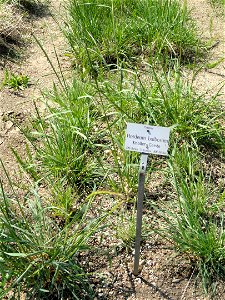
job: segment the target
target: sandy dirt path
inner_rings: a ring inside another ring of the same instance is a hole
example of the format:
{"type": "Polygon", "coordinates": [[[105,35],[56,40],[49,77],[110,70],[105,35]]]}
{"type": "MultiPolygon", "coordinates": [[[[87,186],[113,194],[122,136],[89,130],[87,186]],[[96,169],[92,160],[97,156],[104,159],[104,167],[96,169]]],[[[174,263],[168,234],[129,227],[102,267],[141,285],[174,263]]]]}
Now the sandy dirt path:
{"type": "MultiPolygon", "coordinates": [[[[62,67],[66,74],[69,64],[64,54],[66,51],[66,42],[59,27],[54,20],[54,17],[62,12],[61,0],[51,1],[51,3],[45,14],[31,17],[30,23],[31,31],[28,35],[31,43],[22,53],[22,58],[14,62],[8,61],[2,61],[2,65],[0,69],[0,79],[4,79],[4,73],[6,69],[14,73],[26,75],[30,77],[30,86],[22,91],[16,93],[12,90],[6,87],[0,90],[0,157],[11,174],[15,171],[15,160],[10,149],[12,147],[16,148],[20,153],[24,153],[24,139],[20,133],[18,128],[9,119],[13,119],[17,122],[25,122],[31,115],[34,111],[34,101],[37,102],[41,110],[45,107],[41,102],[42,96],[42,92],[51,88],[54,81],[57,85],[57,79],[44,53],[35,40],[32,35],[33,34],[43,46],[49,58],[57,69],[57,61],[55,51],[56,51],[62,67]]],[[[61,17],[56,19],[62,21],[61,17]]],[[[0,173],[0,177],[4,175],[0,173]]]]}
{"type": "Polygon", "coordinates": [[[197,70],[187,71],[185,72],[189,78],[193,78],[194,74],[195,74],[194,86],[199,93],[206,93],[210,96],[215,94],[221,88],[220,92],[221,96],[221,100],[225,103],[225,34],[225,16],[223,16],[223,8],[212,8],[208,0],[186,0],[189,9],[191,9],[191,14],[197,25],[198,34],[201,39],[207,43],[210,49],[209,54],[207,55],[205,63],[197,70]]]}

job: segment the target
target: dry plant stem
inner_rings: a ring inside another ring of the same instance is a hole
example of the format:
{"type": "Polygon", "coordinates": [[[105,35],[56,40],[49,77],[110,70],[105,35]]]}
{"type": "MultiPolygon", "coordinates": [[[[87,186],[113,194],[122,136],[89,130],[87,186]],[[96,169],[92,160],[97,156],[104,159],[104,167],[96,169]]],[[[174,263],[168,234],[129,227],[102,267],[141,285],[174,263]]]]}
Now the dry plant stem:
{"type": "Polygon", "coordinates": [[[183,300],[185,296],[185,294],[190,284],[195,271],[195,267],[192,273],[186,286],[185,287],[185,288],[183,292],[180,300],[183,300]]]}

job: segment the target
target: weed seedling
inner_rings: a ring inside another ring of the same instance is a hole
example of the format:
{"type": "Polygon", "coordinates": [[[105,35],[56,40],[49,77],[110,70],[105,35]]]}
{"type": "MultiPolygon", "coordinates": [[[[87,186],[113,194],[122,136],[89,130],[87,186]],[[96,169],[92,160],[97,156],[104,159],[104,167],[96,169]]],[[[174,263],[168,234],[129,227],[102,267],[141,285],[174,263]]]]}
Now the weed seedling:
{"type": "Polygon", "coordinates": [[[7,70],[6,69],[4,76],[4,78],[2,84],[3,87],[6,86],[16,91],[21,90],[23,90],[28,87],[30,78],[27,75],[11,73],[7,70]]]}

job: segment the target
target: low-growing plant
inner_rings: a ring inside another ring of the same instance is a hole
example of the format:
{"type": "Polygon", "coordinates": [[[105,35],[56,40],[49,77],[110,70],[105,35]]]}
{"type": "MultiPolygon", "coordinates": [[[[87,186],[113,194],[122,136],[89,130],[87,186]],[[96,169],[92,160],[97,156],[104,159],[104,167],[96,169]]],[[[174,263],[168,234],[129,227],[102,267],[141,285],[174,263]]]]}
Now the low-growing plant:
{"type": "MultiPolygon", "coordinates": [[[[49,105],[49,114],[43,117],[38,114],[38,121],[35,130],[26,136],[36,149],[36,158],[44,172],[44,176],[47,174],[73,185],[79,193],[89,186],[93,189],[94,185],[108,184],[115,190],[124,192],[128,198],[134,198],[137,188],[137,174],[139,165],[138,154],[129,152],[124,150],[124,145],[126,122],[144,123],[159,126],[172,127],[171,144],[176,142],[180,148],[185,140],[200,146],[199,151],[203,150],[205,146],[218,148],[224,152],[224,129],[221,124],[224,113],[221,109],[221,105],[216,96],[206,100],[204,95],[196,95],[191,85],[182,81],[179,70],[175,69],[167,74],[162,72],[160,76],[154,72],[150,82],[143,83],[135,73],[133,79],[124,72],[118,83],[107,81],[99,82],[95,87],[88,84],[75,81],[69,86],[64,87],[64,92],[59,92],[56,88],[50,97],[53,103],[49,105]],[[34,141],[32,136],[37,138],[38,142],[34,141]],[[41,147],[35,146],[41,143],[41,147]]],[[[27,170],[34,170],[27,165],[27,170]]],[[[35,166],[32,161],[31,166],[35,166]]]]}
{"type": "Polygon", "coordinates": [[[122,241],[122,247],[125,247],[127,251],[133,250],[134,246],[136,233],[135,218],[135,211],[130,215],[129,216],[127,211],[123,212],[122,210],[121,213],[119,217],[118,218],[118,223],[116,227],[116,237],[120,240],[122,241]]]}
{"type": "MultiPolygon", "coordinates": [[[[116,228],[116,235],[117,239],[122,242],[121,247],[126,249],[127,253],[133,251],[135,245],[136,231],[136,214],[135,205],[133,211],[121,210],[119,215],[118,218],[116,228]]],[[[150,233],[150,227],[148,223],[149,221],[146,215],[143,216],[142,233],[142,243],[145,239],[146,240],[150,233]]]]}
{"type": "Polygon", "coordinates": [[[41,176],[38,169],[38,165],[36,164],[35,157],[31,151],[31,150],[28,144],[27,143],[25,147],[26,149],[25,154],[26,152],[26,157],[24,158],[23,159],[15,148],[12,148],[12,151],[16,159],[22,170],[26,172],[27,175],[28,173],[30,177],[37,182],[41,179],[41,176]]]}
{"type": "Polygon", "coordinates": [[[180,56],[184,62],[190,60],[196,55],[199,42],[196,36],[193,22],[190,19],[189,13],[185,4],[182,8],[178,1],[162,0],[158,1],[152,0],[143,0],[139,1],[129,0],[119,0],[115,1],[111,0],[93,0],[89,1],[83,0],[78,1],[70,0],[68,9],[69,15],[66,25],[65,32],[72,49],[76,61],[93,73],[98,72],[99,67],[103,66],[110,68],[125,61],[134,63],[139,57],[145,55],[149,60],[156,59],[165,60],[180,56]]]}
{"type": "Polygon", "coordinates": [[[10,88],[11,88],[16,91],[19,90],[23,90],[23,89],[28,87],[29,86],[29,82],[30,80],[28,76],[27,75],[19,74],[12,73],[7,70],[5,70],[3,82],[2,80],[2,86],[6,86],[10,88]]]}
{"type": "MultiPolygon", "coordinates": [[[[201,176],[203,179],[204,175],[202,172],[202,160],[204,159],[200,152],[199,147],[195,144],[189,144],[185,141],[180,147],[176,144],[173,146],[171,155],[176,164],[176,168],[177,168],[179,173],[180,173],[185,177],[190,179],[191,180],[195,180],[195,177],[201,176]]],[[[201,187],[204,189],[204,186],[201,187]]]]}

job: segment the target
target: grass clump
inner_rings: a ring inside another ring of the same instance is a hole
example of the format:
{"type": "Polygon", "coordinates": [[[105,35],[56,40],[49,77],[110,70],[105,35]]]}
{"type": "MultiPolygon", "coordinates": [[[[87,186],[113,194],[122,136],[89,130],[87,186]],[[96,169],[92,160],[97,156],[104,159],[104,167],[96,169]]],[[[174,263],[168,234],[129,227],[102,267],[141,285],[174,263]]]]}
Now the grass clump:
{"type": "Polygon", "coordinates": [[[0,293],[1,299],[10,292],[16,300],[25,295],[27,299],[93,299],[94,293],[88,281],[88,276],[81,266],[79,259],[79,253],[89,250],[88,240],[100,227],[106,217],[106,213],[94,218],[89,216],[89,212],[95,195],[90,195],[79,207],[72,215],[64,209],[64,221],[60,225],[54,218],[57,208],[48,203],[38,195],[37,189],[29,193],[30,196],[20,199],[17,195],[9,196],[5,193],[1,185],[0,201],[1,202],[0,215],[0,224],[1,228],[0,237],[1,241],[0,246],[0,272],[1,276],[0,293]]]}
{"type": "Polygon", "coordinates": [[[220,280],[224,280],[225,272],[225,252],[224,248],[225,242],[224,202],[224,193],[220,191],[215,191],[210,182],[210,177],[206,178],[201,167],[198,167],[198,172],[196,172],[196,154],[193,150],[190,156],[190,148],[183,146],[182,151],[176,152],[170,162],[170,168],[172,172],[174,185],[177,195],[177,201],[170,202],[170,204],[162,205],[156,210],[161,219],[156,222],[159,229],[155,229],[159,234],[173,243],[177,251],[188,256],[191,264],[195,267],[196,272],[199,273],[205,292],[212,295],[216,293],[216,285],[220,280]],[[185,160],[185,164],[189,168],[184,173],[180,166],[181,159],[185,160]]]}
{"type": "MultiPolygon", "coordinates": [[[[25,133],[35,149],[35,157],[21,164],[35,179],[49,176],[73,187],[77,193],[81,194],[87,190],[102,186],[110,186],[113,190],[123,192],[128,199],[135,198],[137,186],[137,175],[139,164],[139,157],[137,153],[133,153],[124,150],[125,127],[127,122],[144,123],[159,126],[172,127],[171,144],[175,142],[181,146],[186,140],[191,144],[197,144],[203,152],[207,148],[215,147],[220,151],[224,151],[224,129],[221,125],[222,116],[220,104],[216,96],[211,99],[205,99],[204,95],[200,96],[195,94],[191,86],[187,83],[182,82],[179,72],[174,77],[174,71],[168,74],[154,75],[149,82],[145,83],[135,74],[133,79],[126,77],[126,72],[123,71],[118,81],[113,83],[109,80],[100,82],[97,86],[74,81],[61,92],[55,89],[51,97],[52,101],[49,105],[48,114],[44,117],[39,114],[33,131],[25,133]],[[37,166],[34,161],[38,162],[37,166]]],[[[147,169],[150,172],[161,162],[153,161],[153,165],[147,169]]]]}
{"type": "Polygon", "coordinates": [[[139,1],[127,0],[95,0],[87,1],[83,0],[77,1],[71,0],[69,4],[69,17],[67,26],[66,35],[71,46],[74,56],[83,67],[93,71],[100,66],[111,66],[119,64],[123,61],[132,62],[136,61],[139,56],[146,56],[149,60],[156,59],[165,60],[180,56],[184,62],[190,60],[197,54],[197,46],[199,42],[196,37],[193,23],[190,19],[186,6],[181,8],[179,1],[162,0],[158,1],[152,0],[143,0],[139,1]]]}
{"type": "Polygon", "coordinates": [[[167,73],[161,72],[156,73],[153,67],[153,75],[150,80],[146,82],[135,75],[133,80],[133,84],[128,83],[123,73],[123,78],[119,84],[106,81],[101,85],[100,89],[108,103],[109,110],[116,111],[115,116],[117,120],[116,124],[118,133],[124,126],[126,122],[143,123],[159,126],[172,127],[171,144],[175,140],[181,144],[185,141],[193,142],[203,147],[215,147],[220,150],[224,151],[225,147],[224,140],[224,129],[222,123],[224,113],[217,94],[209,99],[205,99],[205,95],[197,95],[194,90],[191,83],[183,81],[179,70],[176,68],[167,73]]]}
{"type": "MultiPolygon", "coordinates": [[[[169,127],[173,128],[171,143],[176,142],[181,155],[177,152],[172,154],[178,167],[172,169],[178,201],[173,201],[170,207],[158,209],[164,227],[158,232],[172,242],[179,251],[188,255],[200,272],[205,288],[208,292],[211,282],[224,277],[224,229],[223,212],[219,203],[212,194],[210,189],[204,188],[207,182],[199,165],[198,155],[190,152],[191,147],[198,145],[201,151],[206,147],[217,147],[220,151],[224,151],[224,129],[221,124],[223,114],[218,99],[218,94],[209,99],[195,93],[191,84],[182,81],[180,69],[171,69],[156,73],[155,68],[150,66],[150,80],[133,73],[133,77],[122,69],[111,79],[112,73],[108,73],[108,78],[100,82],[96,80],[94,84],[85,82],[81,83],[75,80],[69,86],[61,79],[62,90],[55,88],[48,96],[51,102],[47,108],[47,115],[41,116],[37,109],[37,118],[34,130],[26,133],[35,150],[35,159],[29,154],[33,153],[28,149],[30,161],[25,162],[15,153],[22,167],[31,173],[34,179],[40,181],[45,177],[45,182],[50,179],[55,187],[54,213],[66,220],[66,228],[72,231],[71,226],[74,214],[71,197],[79,199],[79,203],[83,203],[87,191],[110,186],[113,190],[122,191],[127,204],[133,205],[135,197],[137,188],[138,154],[124,151],[124,142],[126,122],[134,122],[169,127]],[[190,148],[182,148],[185,142],[189,142],[190,148]],[[60,184],[64,187],[66,192],[60,192],[60,184]],[[58,187],[54,182],[60,183],[58,187]]],[[[128,249],[133,246],[134,234],[134,216],[129,215],[122,218],[118,217],[120,223],[117,229],[117,238],[123,241],[122,245],[128,249]]],[[[82,216],[85,210],[81,206],[75,214],[76,220],[82,216]]],[[[41,292],[47,293],[52,288],[52,284],[45,286],[41,292]]],[[[34,258],[38,255],[33,249],[26,252],[34,258]]],[[[152,159],[151,171],[159,161],[152,159]]],[[[62,235],[65,229],[57,231],[58,236],[62,235]]],[[[48,275],[47,282],[56,282],[48,275]]],[[[70,280],[64,283],[66,287],[71,285],[70,280]]],[[[52,253],[46,262],[52,262],[52,253]]],[[[61,255],[61,249],[54,245],[61,255]]],[[[50,245],[55,240],[51,237],[50,245]]],[[[6,254],[15,252],[7,250],[6,254]]],[[[48,264],[47,269],[53,269],[48,264]]]]}
{"type": "Polygon", "coordinates": [[[37,112],[38,118],[36,122],[35,129],[30,135],[26,133],[29,140],[33,145],[36,151],[36,160],[41,165],[36,172],[33,168],[25,167],[30,162],[22,163],[26,170],[33,170],[31,175],[36,177],[39,172],[39,179],[41,176],[59,179],[65,184],[69,184],[79,193],[86,192],[99,184],[104,176],[104,174],[99,157],[101,156],[101,149],[97,155],[97,137],[98,131],[95,127],[98,120],[98,116],[92,98],[88,93],[88,88],[74,80],[74,82],[63,93],[55,89],[51,97],[52,101],[49,107],[49,113],[44,117],[37,112]],[[40,141],[41,147],[38,146],[40,141]]]}

